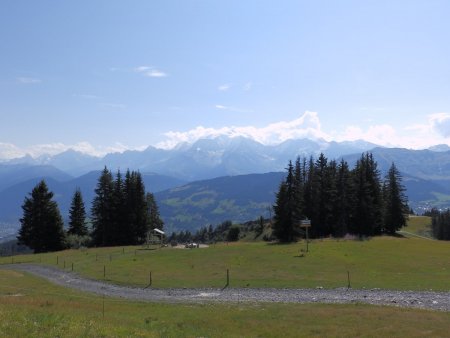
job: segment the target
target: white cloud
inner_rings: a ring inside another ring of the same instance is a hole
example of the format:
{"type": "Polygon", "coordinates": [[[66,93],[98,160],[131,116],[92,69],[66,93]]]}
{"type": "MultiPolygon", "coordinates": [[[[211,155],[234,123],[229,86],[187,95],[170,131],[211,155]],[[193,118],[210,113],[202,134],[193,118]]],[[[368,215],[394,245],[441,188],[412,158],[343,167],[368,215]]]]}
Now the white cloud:
{"type": "MultiPolygon", "coordinates": [[[[170,131],[164,134],[168,139],[160,143],[156,146],[163,148],[171,148],[182,142],[192,143],[201,138],[213,138],[222,135],[233,137],[241,136],[253,139],[264,144],[277,144],[289,139],[300,138],[308,138],[317,139],[321,138],[330,140],[330,136],[322,131],[320,122],[317,113],[307,111],[300,117],[291,121],[284,121],[270,124],[264,127],[245,126],[241,127],[236,126],[217,128],[207,128],[200,126],[185,132],[170,131]]],[[[227,107],[222,106],[216,107],[219,109],[226,109],[227,107]]]]}
{"type": "Polygon", "coordinates": [[[406,126],[402,128],[395,128],[389,124],[373,125],[364,129],[358,126],[348,126],[343,133],[338,134],[335,138],[337,141],[352,140],[363,140],[387,147],[401,147],[413,149],[425,149],[431,146],[439,144],[446,144],[450,145],[450,114],[445,113],[432,114],[427,116],[427,121],[421,124],[419,123],[406,126]]]}
{"type": "Polygon", "coordinates": [[[134,71],[143,75],[144,76],[149,77],[153,77],[157,78],[166,77],[168,76],[168,74],[151,66],[141,66],[134,68],[134,71]]]}
{"type": "Polygon", "coordinates": [[[227,91],[231,88],[231,84],[223,84],[219,86],[218,89],[220,91],[227,91]]]}
{"type": "Polygon", "coordinates": [[[215,104],[215,108],[221,110],[225,110],[233,112],[245,113],[249,113],[253,111],[251,110],[236,107],[220,105],[218,103],[216,106],[215,104]]]}
{"type": "Polygon", "coordinates": [[[29,77],[17,77],[16,81],[22,84],[38,84],[42,82],[41,79],[29,77]]]}
{"type": "Polygon", "coordinates": [[[243,86],[243,90],[246,91],[250,91],[252,89],[253,85],[253,83],[252,82],[248,82],[243,86]]]}
{"type": "Polygon", "coordinates": [[[336,141],[350,141],[363,140],[380,145],[389,147],[393,147],[398,146],[397,142],[400,142],[399,137],[396,132],[396,131],[392,126],[385,124],[381,125],[377,125],[371,126],[365,130],[357,126],[348,126],[343,133],[336,137],[336,141]]]}
{"type": "Polygon", "coordinates": [[[25,155],[20,148],[19,148],[13,144],[9,143],[4,143],[0,142],[0,160],[7,160],[24,156],[25,155]]]}
{"type": "Polygon", "coordinates": [[[450,114],[446,113],[437,113],[429,116],[429,118],[430,124],[432,129],[437,132],[441,135],[446,138],[450,137],[450,114]]]}
{"type": "Polygon", "coordinates": [[[150,77],[166,77],[167,75],[167,74],[161,71],[156,69],[153,69],[145,73],[145,76],[150,77]]]}
{"type": "Polygon", "coordinates": [[[147,66],[141,66],[134,68],[135,73],[136,72],[140,72],[139,73],[145,72],[151,69],[151,67],[147,66]]]}
{"type": "MultiPolygon", "coordinates": [[[[192,143],[201,138],[212,138],[222,135],[232,137],[241,136],[250,138],[264,144],[277,144],[289,139],[307,138],[312,139],[324,139],[328,141],[349,141],[364,140],[381,146],[392,147],[401,147],[413,149],[424,149],[437,144],[450,144],[450,114],[442,113],[429,115],[426,123],[407,126],[402,128],[396,128],[389,124],[372,125],[365,128],[355,125],[348,126],[342,131],[330,133],[323,130],[317,113],[307,111],[297,119],[273,123],[263,127],[247,126],[236,126],[217,128],[207,128],[203,126],[199,126],[186,132],[170,131],[164,134],[167,139],[156,146],[163,148],[171,148],[182,142],[192,143]]],[[[215,109],[230,110],[234,108],[217,104],[215,109]]]]}
{"type": "Polygon", "coordinates": [[[10,143],[0,143],[0,160],[9,160],[22,157],[29,155],[34,158],[44,155],[56,155],[71,149],[92,156],[101,157],[109,153],[119,152],[121,153],[128,150],[143,150],[147,148],[147,146],[130,147],[118,142],[110,146],[94,146],[86,141],[73,144],[56,143],[46,144],[40,144],[24,147],[19,147],[10,143]]]}

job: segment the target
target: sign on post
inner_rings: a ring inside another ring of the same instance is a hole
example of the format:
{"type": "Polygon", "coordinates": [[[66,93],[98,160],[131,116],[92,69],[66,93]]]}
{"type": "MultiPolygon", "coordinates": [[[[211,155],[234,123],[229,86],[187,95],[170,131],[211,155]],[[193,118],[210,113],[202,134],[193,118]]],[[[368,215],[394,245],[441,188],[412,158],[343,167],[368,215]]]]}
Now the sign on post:
{"type": "Polygon", "coordinates": [[[301,224],[300,226],[304,228],[312,227],[311,226],[311,221],[309,220],[301,220],[301,224]]]}
{"type": "Polygon", "coordinates": [[[305,228],[306,232],[306,252],[309,252],[309,247],[308,228],[312,227],[311,226],[311,221],[307,219],[303,220],[301,220],[300,227],[305,228]]]}

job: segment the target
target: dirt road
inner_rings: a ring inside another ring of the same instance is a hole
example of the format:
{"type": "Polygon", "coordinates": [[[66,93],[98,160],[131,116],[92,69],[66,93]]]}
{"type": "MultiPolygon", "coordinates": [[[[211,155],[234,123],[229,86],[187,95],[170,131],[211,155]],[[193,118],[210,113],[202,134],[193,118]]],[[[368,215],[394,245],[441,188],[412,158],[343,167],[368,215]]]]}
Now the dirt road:
{"type": "Polygon", "coordinates": [[[413,291],[373,290],[358,290],[342,288],[336,289],[268,289],[236,288],[214,289],[210,288],[176,289],[135,288],[115,285],[96,280],[84,278],[74,273],[63,271],[56,268],[31,264],[12,264],[0,266],[1,269],[6,269],[26,272],[46,279],[55,284],[83,291],[111,297],[119,297],[125,299],[140,301],[177,303],[177,302],[192,303],[219,302],[270,302],[301,303],[363,303],[392,306],[421,308],[444,311],[450,311],[450,292],[413,291]]]}

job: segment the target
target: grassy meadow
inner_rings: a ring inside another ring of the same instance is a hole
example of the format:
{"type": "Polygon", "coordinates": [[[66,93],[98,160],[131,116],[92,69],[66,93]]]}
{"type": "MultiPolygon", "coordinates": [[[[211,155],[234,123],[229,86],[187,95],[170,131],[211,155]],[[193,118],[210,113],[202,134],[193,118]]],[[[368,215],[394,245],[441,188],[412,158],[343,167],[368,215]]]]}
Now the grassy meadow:
{"type": "Polygon", "coordinates": [[[408,226],[400,231],[398,232],[408,237],[415,235],[424,237],[432,239],[431,222],[431,217],[421,216],[410,216],[408,222],[408,226]]]}
{"type": "MultiPolygon", "coordinates": [[[[450,270],[450,243],[411,237],[382,237],[363,240],[324,239],[311,241],[308,253],[304,241],[287,245],[279,245],[260,242],[241,242],[216,244],[204,249],[180,249],[166,248],[151,250],[141,247],[92,248],[34,255],[25,255],[0,258],[0,264],[5,264],[0,270],[0,336],[9,337],[214,337],[320,337],[328,336],[401,337],[447,337],[450,324],[450,313],[415,309],[365,305],[235,303],[231,304],[168,304],[127,301],[115,298],[105,298],[60,287],[26,273],[8,270],[7,264],[30,262],[55,266],[68,271],[72,270],[84,276],[124,285],[147,286],[152,271],[152,287],[223,287],[226,280],[226,269],[230,270],[230,287],[312,287],[321,286],[329,288],[347,286],[347,271],[350,271],[352,288],[380,288],[406,290],[449,290],[450,270]]],[[[415,218],[410,220],[409,232],[416,233],[427,227],[428,218],[415,218]]]]}
{"type": "Polygon", "coordinates": [[[165,304],[124,301],[120,299],[98,297],[53,285],[43,280],[24,273],[0,269],[0,336],[5,337],[259,337],[322,337],[326,336],[339,337],[354,336],[377,337],[421,337],[426,336],[443,337],[448,336],[448,328],[450,324],[450,313],[359,304],[343,305],[308,304],[190,304],[165,304]]]}
{"type": "MultiPolygon", "coordinates": [[[[411,236],[406,238],[385,236],[364,240],[354,240],[332,239],[312,240],[307,253],[305,241],[287,245],[271,244],[263,242],[250,242],[221,243],[202,249],[180,249],[166,248],[151,250],[140,247],[91,248],[82,250],[67,250],[62,252],[0,258],[0,264],[23,262],[33,262],[60,267],[61,269],[72,270],[86,277],[105,280],[117,284],[143,287],[148,285],[150,272],[152,273],[152,286],[160,288],[177,287],[223,287],[226,282],[226,270],[230,270],[230,287],[314,288],[320,286],[326,288],[346,287],[348,283],[346,272],[350,273],[351,288],[376,288],[406,290],[450,290],[450,259],[450,243],[441,241],[433,241],[411,236]]],[[[420,218],[423,226],[428,218],[420,218]]],[[[420,228],[416,223],[413,227],[420,228]]]]}

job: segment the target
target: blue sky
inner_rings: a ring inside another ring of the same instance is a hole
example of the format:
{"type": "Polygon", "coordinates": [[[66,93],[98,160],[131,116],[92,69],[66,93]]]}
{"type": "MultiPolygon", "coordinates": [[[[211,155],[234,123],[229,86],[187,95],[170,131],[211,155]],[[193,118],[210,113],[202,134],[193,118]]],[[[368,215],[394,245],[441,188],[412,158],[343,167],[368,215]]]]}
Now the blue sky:
{"type": "Polygon", "coordinates": [[[294,137],[319,137],[337,141],[363,139],[384,145],[422,148],[439,143],[450,144],[450,2],[434,0],[361,1],[212,1],[45,1],[4,0],[0,4],[0,160],[29,153],[36,155],[62,151],[70,147],[93,154],[130,149],[142,149],[149,145],[172,146],[178,142],[217,135],[244,135],[265,143],[276,143],[294,137]]]}

